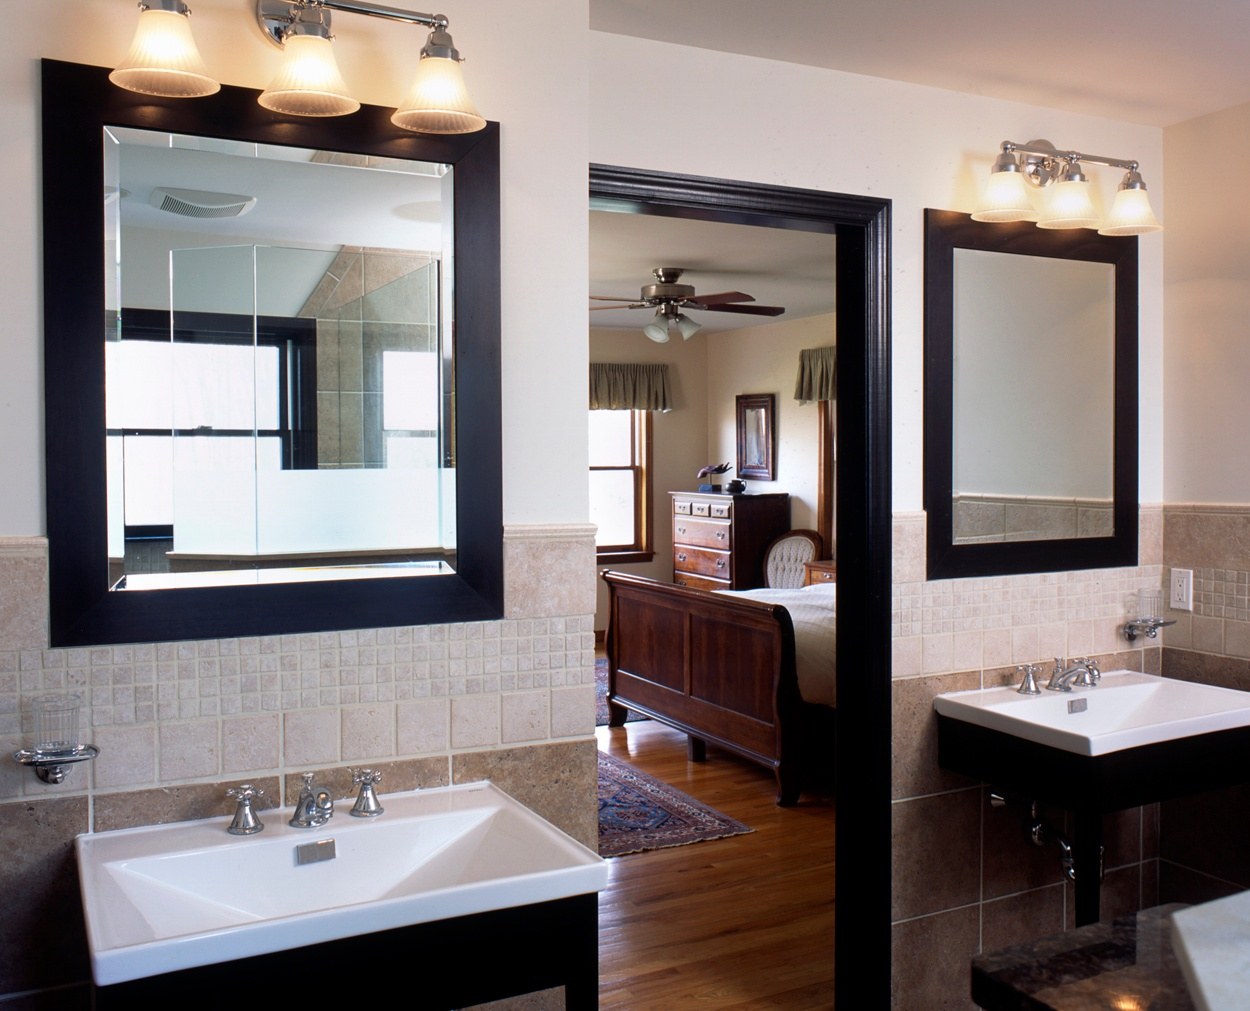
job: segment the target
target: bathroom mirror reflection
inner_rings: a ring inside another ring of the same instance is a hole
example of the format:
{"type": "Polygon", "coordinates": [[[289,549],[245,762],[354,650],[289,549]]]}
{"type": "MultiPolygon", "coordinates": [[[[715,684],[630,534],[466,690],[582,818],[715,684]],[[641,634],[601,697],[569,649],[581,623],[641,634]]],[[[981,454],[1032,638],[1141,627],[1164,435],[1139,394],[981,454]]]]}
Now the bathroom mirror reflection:
{"type": "Polygon", "coordinates": [[[499,125],[468,135],[425,137],[393,126],[388,109],[371,105],[333,121],[280,117],[257,105],[256,91],[226,85],[215,95],[188,101],[140,95],[110,85],[106,68],[43,60],[41,133],[46,482],[50,641],[53,647],[186,640],[497,619],[503,612],[502,467],[500,359],[499,125]],[[205,180],[171,172],[157,181],[198,212],[194,218],[159,212],[126,166],[147,154],[150,146],[173,159],[236,158],[205,180]],[[172,489],[190,476],[221,517],[232,510],[245,530],[235,543],[178,541],[195,531],[173,514],[172,489]],[[212,575],[127,572],[126,538],[147,528],[171,541],[157,555],[207,555],[212,575]],[[316,522],[377,538],[386,518],[367,524],[383,497],[404,514],[400,548],[338,537],[329,548],[279,541],[316,522]],[[258,200],[233,218],[244,231],[211,236],[213,200],[202,191],[258,200]],[[316,280],[356,269],[337,258],[360,253],[361,290],[337,307],[316,280]],[[124,218],[132,211],[158,215],[176,235],[148,248],[124,218]],[[328,484],[427,479],[425,490],[358,487],[330,513],[328,484]],[[261,537],[262,513],[272,485],[292,485],[272,535],[261,537]],[[412,502],[436,486],[438,526],[414,533],[412,502]],[[117,364],[118,351],[156,359],[143,367],[171,378],[117,364]],[[260,229],[263,205],[288,200],[277,224],[260,229]],[[329,194],[317,191],[310,179],[344,175],[351,179],[329,194]],[[366,228],[346,224],[356,203],[376,209],[366,228]],[[198,466],[209,459],[225,470],[178,474],[183,455],[198,466]],[[132,486],[151,448],[164,464],[132,486]],[[383,401],[399,367],[400,411],[383,401]],[[418,306],[415,316],[389,314],[398,301],[418,306]],[[124,157],[105,172],[106,143],[124,157]],[[241,168],[276,175],[231,181],[241,168]],[[340,329],[336,360],[325,322],[340,329]],[[393,299],[396,281],[417,289],[393,299]],[[311,231],[338,216],[332,234],[311,231]],[[145,511],[154,501],[166,503],[164,515],[145,511]],[[353,333],[345,355],[344,325],[353,333]]]}
{"type": "Polygon", "coordinates": [[[320,151],[109,126],[105,131],[106,386],[109,586],[124,589],[324,578],[349,565],[355,577],[448,572],[455,568],[454,353],[448,302],[453,173],[449,165],[404,159],[351,157],[320,151]]]}
{"type": "Polygon", "coordinates": [[[980,223],[961,213],[927,210],[926,215],[925,312],[925,500],[929,578],[999,574],[1135,564],[1137,546],[1137,239],[1106,237],[1084,230],[1043,230],[1030,223],[980,223]]]}
{"type": "Polygon", "coordinates": [[[1114,273],[1111,264],[1002,253],[977,249],[954,250],[953,331],[952,541],[956,544],[1109,536],[1113,531],[1114,273]]]}

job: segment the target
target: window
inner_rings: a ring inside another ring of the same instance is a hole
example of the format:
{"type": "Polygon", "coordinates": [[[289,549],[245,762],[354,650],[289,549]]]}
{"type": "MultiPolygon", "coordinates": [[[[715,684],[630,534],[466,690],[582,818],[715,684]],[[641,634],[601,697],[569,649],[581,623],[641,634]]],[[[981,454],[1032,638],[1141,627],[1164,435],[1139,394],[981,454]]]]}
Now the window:
{"type": "Polygon", "coordinates": [[[590,520],[597,525],[596,543],[598,560],[615,562],[650,561],[653,557],[651,526],[651,419],[649,411],[639,410],[589,410],[590,520]]]}

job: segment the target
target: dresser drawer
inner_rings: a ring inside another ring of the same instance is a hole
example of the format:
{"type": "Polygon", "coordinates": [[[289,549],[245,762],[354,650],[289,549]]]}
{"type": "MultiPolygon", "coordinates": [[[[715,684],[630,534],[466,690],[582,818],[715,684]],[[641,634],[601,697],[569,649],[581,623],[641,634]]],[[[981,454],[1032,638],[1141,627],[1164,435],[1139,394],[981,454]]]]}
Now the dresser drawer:
{"type": "Polygon", "coordinates": [[[674,549],[674,571],[706,576],[719,579],[731,580],[732,576],[731,556],[727,552],[677,545],[674,549]]]}
{"type": "Polygon", "coordinates": [[[732,498],[727,496],[723,501],[691,500],[680,498],[673,498],[673,511],[675,516],[691,516],[729,520],[732,516],[733,504],[732,498]]]}
{"type": "Polygon", "coordinates": [[[728,522],[691,518],[683,516],[675,516],[673,522],[673,540],[675,545],[691,545],[727,549],[732,545],[731,527],[728,522]]]}
{"type": "Polygon", "coordinates": [[[836,583],[836,561],[822,560],[805,563],[805,577],[804,586],[823,583],[836,583]]]}
{"type": "Polygon", "coordinates": [[[673,580],[676,585],[709,590],[724,590],[732,588],[730,582],[726,580],[721,580],[675,571],[673,580]]]}

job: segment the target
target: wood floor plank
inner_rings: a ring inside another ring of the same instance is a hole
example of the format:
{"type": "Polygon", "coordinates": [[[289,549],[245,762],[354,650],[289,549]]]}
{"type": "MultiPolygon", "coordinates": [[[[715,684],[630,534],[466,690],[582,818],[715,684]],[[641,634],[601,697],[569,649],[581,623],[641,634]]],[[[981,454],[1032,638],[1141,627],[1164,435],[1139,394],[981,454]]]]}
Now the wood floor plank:
{"type": "Polygon", "coordinates": [[[710,747],[706,763],[687,762],[684,735],[650,721],[597,730],[598,747],[755,829],[746,835],[612,858],[608,887],[600,894],[600,994],[601,1008],[643,1011],[695,1008],[722,1011],[751,1008],[814,1011],[833,1007],[834,844],[835,807],[828,791],[805,792],[796,808],[778,808],[775,803],[775,781],[770,772],[710,747]]]}

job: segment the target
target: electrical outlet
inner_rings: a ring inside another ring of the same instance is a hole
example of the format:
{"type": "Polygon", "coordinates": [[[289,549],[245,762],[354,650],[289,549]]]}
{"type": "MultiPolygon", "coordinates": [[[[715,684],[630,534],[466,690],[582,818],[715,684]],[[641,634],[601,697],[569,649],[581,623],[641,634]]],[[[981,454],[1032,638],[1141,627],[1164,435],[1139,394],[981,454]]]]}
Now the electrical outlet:
{"type": "Polygon", "coordinates": [[[1170,576],[1169,604],[1172,609],[1193,611],[1193,571],[1189,569],[1172,568],[1170,576]]]}

